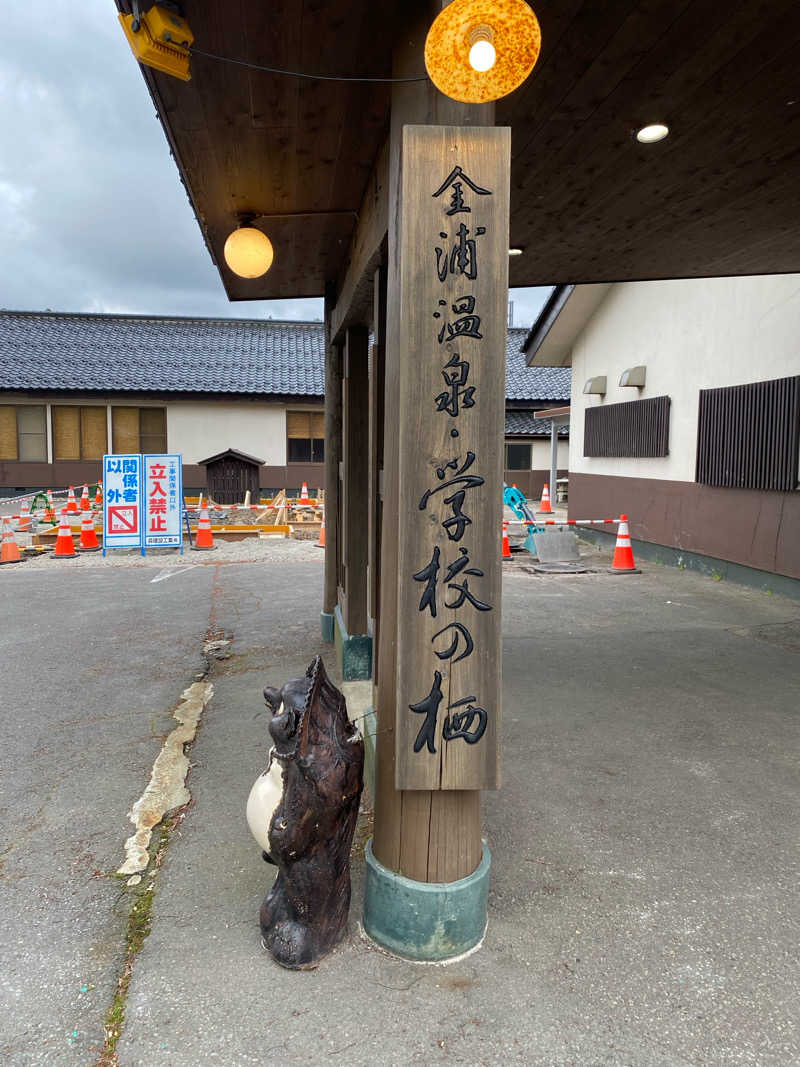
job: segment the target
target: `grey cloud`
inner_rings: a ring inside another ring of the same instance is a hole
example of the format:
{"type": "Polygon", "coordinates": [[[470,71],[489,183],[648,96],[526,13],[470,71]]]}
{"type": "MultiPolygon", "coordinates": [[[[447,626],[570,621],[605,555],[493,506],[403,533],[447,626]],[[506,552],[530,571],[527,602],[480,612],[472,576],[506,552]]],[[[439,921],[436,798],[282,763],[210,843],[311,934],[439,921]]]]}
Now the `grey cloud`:
{"type": "MultiPolygon", "coordinates": [[[[10,308],[248,317],[315,318],[322,316],[322,300],[228,302],[197,225],[140,73],[124,39],[112,0],[30,0],[24,5],[3,4],[3,30],[0,42],[0,268],[0,306],[10,308]]],[[[530,324],[549,290],[513,290],[516,325],[530,324]]]]}

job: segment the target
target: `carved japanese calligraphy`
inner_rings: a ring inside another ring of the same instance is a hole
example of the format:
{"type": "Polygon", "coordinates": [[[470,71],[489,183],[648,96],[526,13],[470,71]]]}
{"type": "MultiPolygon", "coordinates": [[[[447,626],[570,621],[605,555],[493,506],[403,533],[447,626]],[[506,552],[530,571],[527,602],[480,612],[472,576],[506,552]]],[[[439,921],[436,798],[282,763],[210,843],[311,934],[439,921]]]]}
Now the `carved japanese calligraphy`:
{"type": "Polygon", "coordinates": [[[398,697],[396,709],[396,787],[466,789],[496,786],[499,701],[499,623],[500,575],[498,540],[502,486],[503,390],[508,233],[508,130],[410,126],[403,134],[402,198],[405,205],[399,231],[403,302],[399,314],[402,360],[400,378],[400,495],[403,520],[398,551],[398,697]]]}
{"type": "MultiPolygon", "coordinates": [[[[448,251],[439,246],[435,247],[436,269],[440,281],[444,282],[448,275],[462,275],[471,280],[478,278],[476,238],[486,233],[486,227],[478,226],[472,232],[462,221],[456,232],[455,240],[448,251]]],[[[444,241],[448,239],[450,235],[446,232],[440,232],[439,236],[444,241]]]]}
{"type": "Polygon", "coordinates": [[[452,192],[449,209],[445,212],[449,216],[461,212],[470,212],[471,208],[463,203],[463,184],[467,185],[473,192],[479,195],[492,195],[490,191],[482,188],[475,183],[465,174],[460,166],[456,165],[438,189],[432,194],[434,198],[440,197],[445,190],[452,188],[452,192]]]}
{"type": "Polygon", "coordinates": [[[468,380],[470,365],[467,361],[461,360],[458,353],[454,353],[446,364],[442,372],[442,376],[449,387],[449,391],[440,393],[435,399],[437,411],[445,411],[454,418],[458,416],[460,407],[467,408],[474,406],[475,401],[474,397],[475,387],[466,385],[468,380]]]}

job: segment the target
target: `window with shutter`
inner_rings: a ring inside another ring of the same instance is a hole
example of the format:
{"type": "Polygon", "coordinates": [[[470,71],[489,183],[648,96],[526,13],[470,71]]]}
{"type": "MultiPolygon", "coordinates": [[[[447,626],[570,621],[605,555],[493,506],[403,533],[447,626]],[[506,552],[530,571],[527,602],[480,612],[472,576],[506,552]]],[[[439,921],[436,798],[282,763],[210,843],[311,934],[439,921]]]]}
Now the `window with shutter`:
{"type": "Polygon", "coordinates": [[[17,430],[17,424],[16,407],[3,404],[0,408],[0,459],[13,460],[18,459],[17,430]]]}
{"type": "Polygon", "coordinates": [[[17,407],[18,455],[19,460],[47,462],[46,410],[44,406],[26,406],[17,407]]]}
{"type": "Polygon", "coordinates": [[[145,454],[162,454],[167,452],[166,411],[162,408],[142,408],[139,413],[140,417],[140,451],[145,454]]]}
{"type": "Polygon", "coordinates": [[[322,463],[324,459],[324,412],[297,412],[287,411],[287,457],[289,463],[322,463]]]}
{"type": "Polygon", "coordinates": [[[80,460],[80,411],[79,407],[55,406],[52,409],[53,437],[53,454],[54,460],[80,460]]]}
{"type": "Polygon", "coordinates": [[[113,452],[116,454],[139,453],[139,409],[134,407],[112,407],[112,426],[113,452]]]}
{"type": "Polygon", "coordinates": [[[94,406],[92,407],[81,407],[80,414],[81,460],[101,460],[107,449],[107,413],[105,407],[94,406]]]}

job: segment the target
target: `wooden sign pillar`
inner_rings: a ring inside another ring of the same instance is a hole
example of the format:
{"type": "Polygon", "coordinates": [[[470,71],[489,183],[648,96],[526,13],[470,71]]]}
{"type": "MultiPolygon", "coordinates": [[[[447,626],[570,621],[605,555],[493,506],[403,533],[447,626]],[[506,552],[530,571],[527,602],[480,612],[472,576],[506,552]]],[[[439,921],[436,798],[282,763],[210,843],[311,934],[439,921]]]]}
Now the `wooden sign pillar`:
{"type": "Polygon", "coordinates": [[[429,961],[451,958],[474,948],[484,936],[491,856],[481,840],[480,789],[499,787],[501,528],[504,426],[510,131],[494,127],[492,106],[462,105],[415,85],[397,94],[392,117],[391,152],[380,615],[378,638],[375,833],[366,853],[364,928],[377,942],[400,955],[429,961]]]}
{"type": "Polygon", "coordinates": [[[509,212],[510,129],[455,126],[406,126],[403,131],[399,249],[400,350],[407,355],[399,367],[399,506],[395,786],[402,790],[475,790],[499,787],[498,747],[501,694],[501,544],[509,212]]]}

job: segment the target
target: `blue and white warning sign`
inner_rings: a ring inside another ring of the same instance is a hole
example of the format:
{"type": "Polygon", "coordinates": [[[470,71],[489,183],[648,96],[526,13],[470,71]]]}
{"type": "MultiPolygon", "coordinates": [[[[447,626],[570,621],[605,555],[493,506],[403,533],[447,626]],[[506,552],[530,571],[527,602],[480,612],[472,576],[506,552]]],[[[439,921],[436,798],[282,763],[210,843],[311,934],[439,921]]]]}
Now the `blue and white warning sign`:
{"type": "Polygon", "coordinates": [[[178,454],[144,455],[144,482],[145,488],[143,501],[144,547],[182,547],[182,456],[178,454]]]}
{"type": "Polygon", "coordinates": [[[135,454],[103,455],[103,548],[142,547],[142,456],[135,454]]]}

